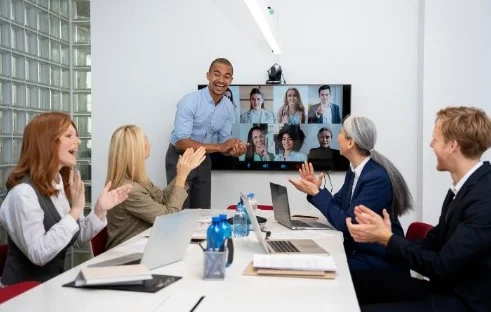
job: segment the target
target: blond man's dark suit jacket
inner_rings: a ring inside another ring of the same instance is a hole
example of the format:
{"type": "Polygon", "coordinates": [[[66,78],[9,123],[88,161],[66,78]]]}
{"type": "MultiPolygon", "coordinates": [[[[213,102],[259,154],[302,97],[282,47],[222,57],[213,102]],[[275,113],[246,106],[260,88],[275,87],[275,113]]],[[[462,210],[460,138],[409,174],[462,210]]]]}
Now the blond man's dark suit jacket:
{"type": "Polygon", "coordinates": [[[430,231],[425,239],[416,243],[410,242],[399,236],[393,235],[389,241],[387,248],[387,254],[401,263],[408,264],[409,268],[429,278],[434,287],[440,289],[448,294],[458,296],[476,311],[491,311],[491,164],[486,161],[467,180],[454,198],[453,194],[450,190],[443,204],[442,211],[438,224],[430,231]]]}

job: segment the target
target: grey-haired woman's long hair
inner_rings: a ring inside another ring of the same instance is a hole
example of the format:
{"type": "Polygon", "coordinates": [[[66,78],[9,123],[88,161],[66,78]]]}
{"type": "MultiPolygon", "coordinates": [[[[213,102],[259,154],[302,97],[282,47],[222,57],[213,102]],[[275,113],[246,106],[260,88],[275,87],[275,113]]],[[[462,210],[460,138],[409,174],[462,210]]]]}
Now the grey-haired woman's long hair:
{"type": "Polygon", "coordinates": [[[385,169],[388,175],[392,185],[392,205],[390,214],[393,216],[401,216],[413,208],[413,200],[407,184],[399,171],[392,162],[380,153],[374,150],[374,148],[377,138],[377,133],[375,123],[367,117],[362,117],[348,116],[343,123],[343,129],[347,137],[354,140],[356,146],[361,153],[371,157],[371,159],[385,169]]]}

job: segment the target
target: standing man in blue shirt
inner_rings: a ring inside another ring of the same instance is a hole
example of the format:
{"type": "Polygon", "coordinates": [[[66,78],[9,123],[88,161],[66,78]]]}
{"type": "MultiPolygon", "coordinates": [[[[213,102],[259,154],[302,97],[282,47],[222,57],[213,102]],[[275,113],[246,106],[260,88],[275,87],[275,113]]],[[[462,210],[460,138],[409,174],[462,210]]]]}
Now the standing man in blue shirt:
{"type": "MultiPolygon", "coordinates": [[[[233,105],[229,99],[223,96],[233,79],[233,66],[226,58],[218,58],[213,61],[206,76],[209,83],[206,88],[187,94],[178,102],[174,125],[174,129],[171,134],[169,147],[166,156],[166,168],[167,182],[170,183],[176,175],[177,162],[181,154],[188,148],[194,148],[205,147],[207,153],[219,152],[225,155],[237,157],[245,153],[248,145],[237,138],[231,138],[231,134],[233,118],[233,105]]],[[[186,182],[189,187],[189,195],[183,206],[185,208],[200,208],[209,209],[211,205],[211,161],[208,154],[204,162],[190,173],[186,182]]]]}

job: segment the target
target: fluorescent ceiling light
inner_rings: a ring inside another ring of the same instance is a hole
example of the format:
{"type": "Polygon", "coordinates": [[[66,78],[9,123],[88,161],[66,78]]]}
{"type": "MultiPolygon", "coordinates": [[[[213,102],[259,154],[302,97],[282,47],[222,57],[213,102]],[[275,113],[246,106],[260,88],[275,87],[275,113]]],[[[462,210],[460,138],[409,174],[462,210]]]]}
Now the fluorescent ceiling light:
{"type": "Polygon", "coordinates": [[[270,24],[267,19],[269,17],[269,13],[266,7],[263,8],[262,9],[257,0],[243,0],[249,9],[260,29],[265,38],[270,46],[274,54],[281,54],[281,52],[277,42],[275,38],[270,24]]]}

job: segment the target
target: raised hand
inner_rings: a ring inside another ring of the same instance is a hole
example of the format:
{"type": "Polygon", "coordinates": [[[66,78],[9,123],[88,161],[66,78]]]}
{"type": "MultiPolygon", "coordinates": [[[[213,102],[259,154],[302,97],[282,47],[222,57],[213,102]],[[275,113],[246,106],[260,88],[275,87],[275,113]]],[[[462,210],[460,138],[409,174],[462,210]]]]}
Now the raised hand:
{"type": "Polygon", "coordinates": [[[177,165],[176,185],[183,186],[190,172],[201,164],[205,160],[206,156],[206,149],[203,147],[199,147],[195,152],[193,148],[188,148],[179,158],[177,165]]]}
{"type": "Polygon", "coordinates": [[[317,117],[320,117],[323,113],[324,110],[322,105],[318,105],[320,106],[318,107],[316,113],[317,117]]]}
{"type": "Polygon", "coordinates": [[[76,220],[78,219],[80,215],[83,211],[85,204],[85,191],[84,184],[81,178],[80,172],[77,170],[70,170],[69,181],[71,196],[72,206],[70,211],[70,215],[76,220]]]}
{"type": "Polygon", "coordinates": [[[106,215],[107,211],[111,209],[122,202],[127,199],[130,192],[132,188],[131,184],[126,184],[114,189],[109,191],[113,182],[109,181],[106,185],[104,189],[99,195],[96,204],[94,208],[94,212],[96,216],[102,219],[106,215]]]}
{"type": "Polygon", "coordinates": [[[262,146],[261,146],[257,148],[256,149],[256,153],[261,156],[263,156],[265,152],[266,149],[264,145],[262,146]]]}
{"type": "Polygon", "coordinates": [[[319,192],[319,188],[316,184],[311,182],[304,179],[292,180],[294,179],[289,179],[289,182],[293,184],[297,190],[298,190],[306,194],[314,196],[315,195],[319,192]]]}
{"type": "Polygon", "coordinates": [[[322,173],[317,177],[315,176],[314,169],[312,163],[307,163],[309,162],[305,161],[299,170],[300,178],[313,183],[317,185],[318,188],[320,188],[322,184],[323,179],[323,175],[322,173]]]}

